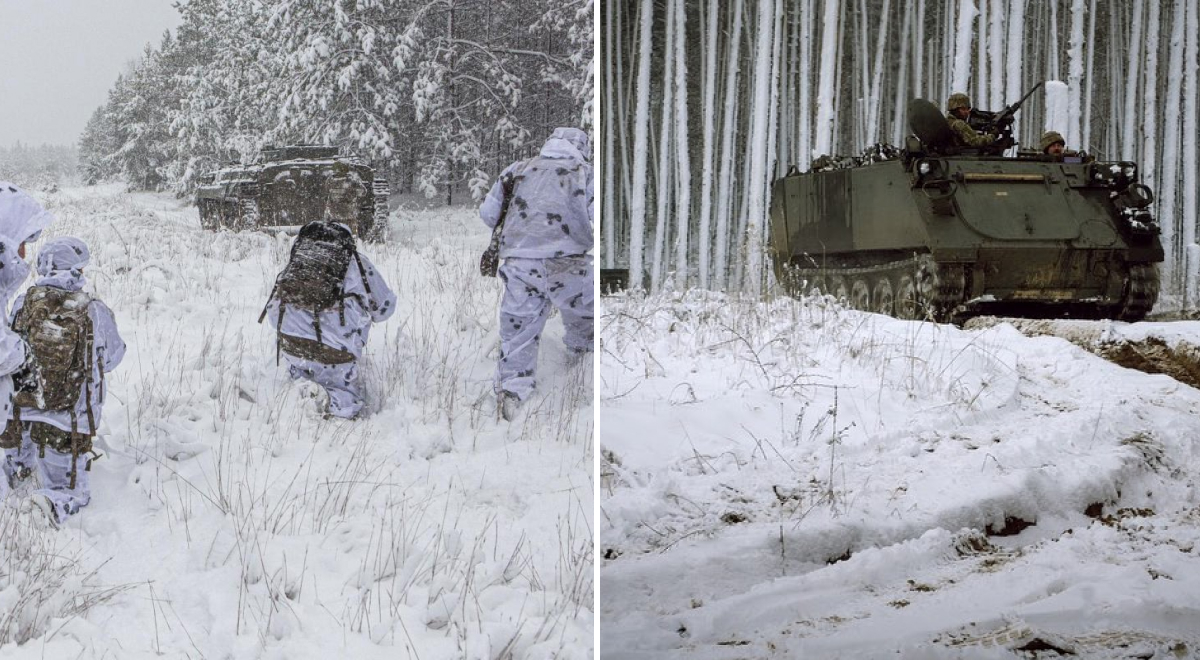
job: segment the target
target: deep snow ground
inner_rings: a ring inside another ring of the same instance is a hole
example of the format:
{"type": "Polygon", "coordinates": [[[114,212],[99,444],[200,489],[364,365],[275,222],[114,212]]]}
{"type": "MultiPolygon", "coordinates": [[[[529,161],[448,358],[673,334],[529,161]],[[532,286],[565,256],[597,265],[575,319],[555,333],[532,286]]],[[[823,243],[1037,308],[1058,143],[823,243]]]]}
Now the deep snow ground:
{"type": "MultiPolygon", "coordinates": [[[[759,303],[695,292],[640,299],[605,298],[598,318],[601,436],[601,654],[603,658],[993,658],[1056,657],[1053,648],[1090,658],[1193,657],[1200,651],[1200,392],[1163,375],[1149,375],[1115,366],[1059,338],[1026,338],[1008,325],[973,331],[847,311],[824,299],[759,303]]],[[[1121,330],[1200,339],[1200,323],[1182,322],[1121,330]]]]}
{"type": "Polygon", "coordinates": [[[93,468],[93,504],[58,533],[42,532],[8,507],[0,508],[0,656],[7,658],[515,658],[588,658],[592,650],[592,366],[568,363],[558,318],[551,318],[540,358],[540,393],[512,424],[496,421],[490,381],[498,344],[495,330],[499,283],[477,276],[477,263],[488,234],[469,208],[394,213],[388,245],[363,247],[398,293],[398,312],[374,329],[364,362],[372,416],[355,422],[321,420],[317,387],[291,382],[276,364],[273,333],[255,322],[291,242],[286,236],[202,232],[194,208],[165,195],[127,195],[111,187],[61,190],[42,199],[61,218],[46,235],[76,234],[92,247],[91,288],[113,308],[130,352],[107,382],[110,395],[101,428],[103,457],[93,468]]]}

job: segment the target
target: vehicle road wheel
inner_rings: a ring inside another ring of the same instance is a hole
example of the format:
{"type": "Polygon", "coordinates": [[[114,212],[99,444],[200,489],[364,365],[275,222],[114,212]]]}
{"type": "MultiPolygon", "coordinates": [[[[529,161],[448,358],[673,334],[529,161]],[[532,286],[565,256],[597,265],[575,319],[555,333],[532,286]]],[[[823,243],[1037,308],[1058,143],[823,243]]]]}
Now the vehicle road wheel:
{"type": "Polygon", "coordinates": [[[902,275],[898,280],[895,292],[895,317],[903,319],[919,319],[919,304],[917,300],[916,289],[913,277],[909,275],[902,275]]]}
{"type": "Polygon", "coordinates": [[[234,231],[240,231],[240,209],[236,206],[236,202],[225,201],[221,203],[221,210],[220,215],[222,227],[234,231]]]}
{"type": "Polygon", "coordinates": [[[213,208],[212,202],[208,200],[202,200],[198,203],[200,222],[202,229],[207,230],[214,230],[218,229],[220,224],[218,215],[213,208]]]}
{"type": "Polygon", "coordinates": [[[390,214],[389,206],[390,188],[387,178],[376,178],[373,182],[372,193],[373,203],[373,220],[365,240],[372,242],[385,242],[389,224],[390,214]]]}
{"type": "Polygon", "coordinates": [[[865,279],[861,278],[855,278],[851,287],[849,300],[852,308],[862,311],[871,311],[871,300],[870,289],[865,279]]]}
{"type": "Polygon", "coordinates": [[[838,275],[827,278],[829,288],[828,293],[834,297],[838,301],[843,303],[849,299],[849,291],[845,277],[838,275]]]}
{"type": "Polygon", "coordinates": [[[258,228],[260,218],[257,200],[251,199],[240,199],[237,227],[238,230],[247,229],[254,229],[258,228]]]}
{"type": "Polygon", "coordinates": [[[893,288],[890,279],[885,275],[881,275],[875,284],[872,296],[874,304],[873,311],[882,314],[891,316],[894,312],[894,302],[895,300],[893,288]]]}

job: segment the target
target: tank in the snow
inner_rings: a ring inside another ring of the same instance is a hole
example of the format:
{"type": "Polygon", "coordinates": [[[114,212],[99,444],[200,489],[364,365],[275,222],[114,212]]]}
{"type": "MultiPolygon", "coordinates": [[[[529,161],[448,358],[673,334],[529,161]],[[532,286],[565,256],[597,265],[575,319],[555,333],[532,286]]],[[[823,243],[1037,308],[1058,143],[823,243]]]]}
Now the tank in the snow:
{"type": "Polygon", "coordinates": [[[327,211],[336,219],[353,219],[347,223],[355,234],[367,240],[383,240],[388,214],[388,186],[385,179],[376,179],[372,168],[356,158],[340,156],[337,147],[304,145],[264,148],[258,161],[252,164],[225,168],[201,177],[196,196],[202,227],[209,229],[297,228],[311,221],[324,219],[327,211]]]}
{"type": "Polygon", "coordinates": [[[776,277],[792,293],[814,289],[845,299],[852,307],[896,316],[958,322],[973,316],[987,314],[1030,317],[1106,318],[1134,321],[1144,318],[1154,305],[1160,288],[1157,264],[1164,259],[1158,225],[1148,210],[1153,195],[1139,180],[1135,162],[1097,162],[1082,156],[1054,156],[1023,152],[1006,158],[999,148],[954,147],[945,119],[933,104],[918,100],[909,105],[911,135],[901,150],[878,150],[852,163],[826,162],[808,173],[790,173],[774,182],[770,218],[771,246],[776,277]]]}

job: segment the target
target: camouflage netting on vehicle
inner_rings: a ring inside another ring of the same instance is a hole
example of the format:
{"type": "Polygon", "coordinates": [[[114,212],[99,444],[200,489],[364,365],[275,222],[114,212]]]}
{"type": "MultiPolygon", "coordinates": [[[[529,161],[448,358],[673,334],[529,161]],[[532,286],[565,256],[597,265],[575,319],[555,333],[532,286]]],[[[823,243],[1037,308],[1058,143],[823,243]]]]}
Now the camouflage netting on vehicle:
{"type": "Polygon", "coordinates": [[[865,149],[860,156],[837,156],[823,155],[813,160],[809,168],[809,172],[823,172],[854,168],[899,158],[902,153],[901,149],[886,143],[877,143],[865,149]]]}

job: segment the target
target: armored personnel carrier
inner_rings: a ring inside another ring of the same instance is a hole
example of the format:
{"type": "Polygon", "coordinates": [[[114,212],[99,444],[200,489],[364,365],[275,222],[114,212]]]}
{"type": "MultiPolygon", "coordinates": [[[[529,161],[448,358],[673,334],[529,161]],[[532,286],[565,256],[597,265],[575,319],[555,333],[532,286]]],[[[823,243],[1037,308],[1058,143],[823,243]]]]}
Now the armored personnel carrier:
{"type": "Polygon", "coordinates": [[[845,299],[854,308],[897,316],[957,323],[975,315],[1140,320],[1153,308],[1160,288],[1157,265],[1164,257],[1158,226],[1148,209],[1153,193],[1138,181],[1138,169],[1133,162],[1098,162],[1083,156],[1062,157],[1022,152],[1006,158],[1002,150],[1012,144],[1011,131],[1005,134],[1006,111],[983,116],[1002,137],[993,148],[956,147],[946,120],[934,104],[916,99],[908,108],[912,132],[901,149],[848,163],[826,162],[823,167],[804,173],[793,171],[774,182],[770,215],[771,249],[776,278],[793,294],[813,289],[845,299]]]}
{"type": "Polygon", "coordinates": [[[337,146],[310,146],[264,147],[258,161],[253,164],[226,168],[202,176],[196,194],[202,226],[207,229],[228,228],[234,230],[262,228],[295,229],[311,221],[324,219],[327,209],[333,217],[347,222],[353,232],[366,240],[383,240],[387,223],[389,190],[386,179],[376,179],[372,168],[356,159],[340,156],[337,146]]]}

